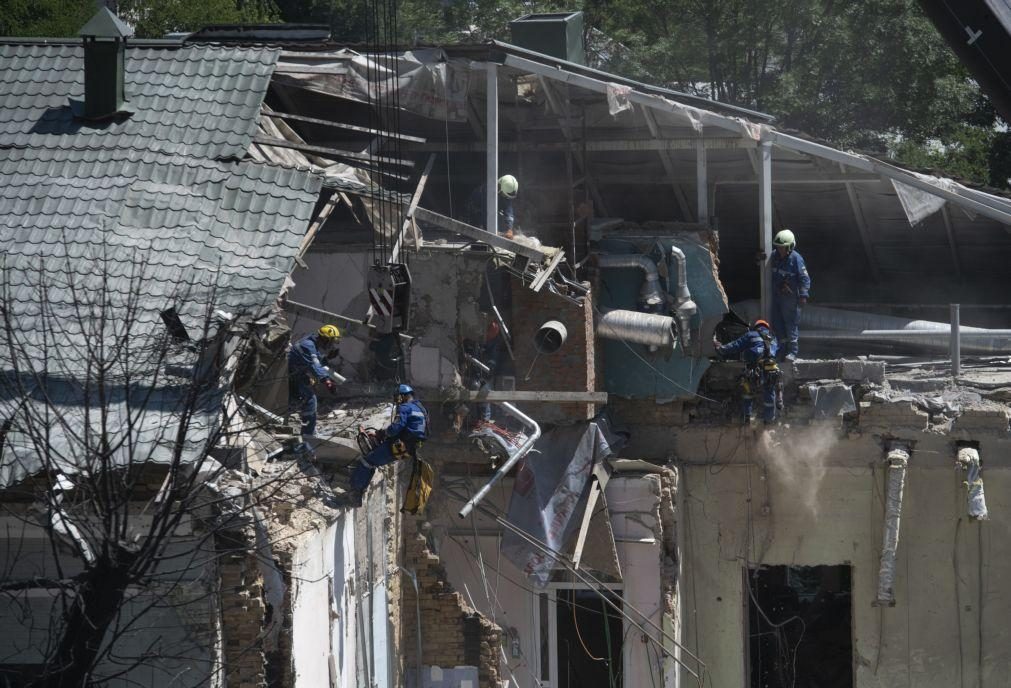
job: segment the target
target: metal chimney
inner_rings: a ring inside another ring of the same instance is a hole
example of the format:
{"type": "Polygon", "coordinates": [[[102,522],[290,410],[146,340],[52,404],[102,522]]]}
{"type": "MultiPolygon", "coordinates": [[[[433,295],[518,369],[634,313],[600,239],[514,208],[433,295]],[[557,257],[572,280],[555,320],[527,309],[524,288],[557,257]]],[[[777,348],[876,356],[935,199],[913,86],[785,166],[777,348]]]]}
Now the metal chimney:
{"type": "Polygon", "coordinates": [[[103,119],[111,117],[122,111],[126,99],[124,85],[126,40],[134,35],[134,29],[121,20],[106,7],[102,7],[77,34],[83,38],[85,80],[83,113],[74,113],[86,119],[103,119]]]}

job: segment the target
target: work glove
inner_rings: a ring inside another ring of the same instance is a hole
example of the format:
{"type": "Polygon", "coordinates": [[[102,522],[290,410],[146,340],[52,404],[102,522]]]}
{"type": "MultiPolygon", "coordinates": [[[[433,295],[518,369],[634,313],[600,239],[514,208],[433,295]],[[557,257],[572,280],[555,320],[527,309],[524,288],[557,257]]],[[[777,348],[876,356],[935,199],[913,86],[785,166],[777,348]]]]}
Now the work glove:
{"type": "Polygon", "coordinates": [[[807,304],[808,298],[809,297],[803,296],[802,296],[798,298],[798,303],[800,306],[804,306],[807,304]]]}
{"type": "Polygon", "coordinates": [[[337,386],[335,382],[329,378],[323,380],[324,385],[332,396],[337,394],[337,386]]]}

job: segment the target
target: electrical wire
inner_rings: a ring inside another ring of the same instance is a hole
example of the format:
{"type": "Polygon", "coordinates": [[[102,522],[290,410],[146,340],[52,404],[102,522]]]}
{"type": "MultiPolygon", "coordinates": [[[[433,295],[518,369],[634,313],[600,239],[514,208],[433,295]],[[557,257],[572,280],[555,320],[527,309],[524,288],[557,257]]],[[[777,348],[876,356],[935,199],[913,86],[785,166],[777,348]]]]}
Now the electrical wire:
{"type": "MultiPolygon", "coordinates": [[[[578,639],[586,655],[593,661],[604,662],[608,661],[606,658],[594,656],[586,644],[581,634],[577,618],[575,600],[575,596],[573,593],[572,608],[573,624],[578,639]]],[[[604,613],[605,617],[604,625],[607,626],[607,616],[606,609],[604,613]]]]}
{"type": "MultiPolygon", "coordinates": [[[[652,638],[640,622],[634,618],[607,596],[606,585],[592,574],[571,564],[566,555],[556,550],[502,516],[494,510],[484,505],[479,504],[474,507],[531,545],[547,554],[560,564],[588,588],[604,600],[606,604],[641,631],[679,664],[693,677],[700,688],[704,685],[703,680],[704,663],[690,650],[654,622],[650,617],[629,604],[625,605],[639,616],[645,624],[653,628],[657,633],[693,660],[698,665],[698,670],[692,668],[680,658],[675,655],[671,655],[659,640],[652,638]]],[[[445,493],[462,502],[467,502],[467,497],[449,489],[445,493]]]]}

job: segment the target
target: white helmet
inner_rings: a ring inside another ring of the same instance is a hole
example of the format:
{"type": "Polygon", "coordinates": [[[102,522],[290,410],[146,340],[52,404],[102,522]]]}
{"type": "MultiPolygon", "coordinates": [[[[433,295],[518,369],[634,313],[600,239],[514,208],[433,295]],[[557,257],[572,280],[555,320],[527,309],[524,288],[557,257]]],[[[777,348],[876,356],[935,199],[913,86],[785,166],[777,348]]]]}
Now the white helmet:
{"type": "Polygon", "coordinates": [[[498,181],[498,192],[508,198],[515,198],[518,191],[518,181],[514,176],[506,174],[500,177],[498,181]]]}
{"type": "Polygon", "coordinates": [[[776,246],[784,246],[792,250],[796,244],[796,240],[793,232],[788,229],[782,229],[775,237],[772,243],[776,246]]]}

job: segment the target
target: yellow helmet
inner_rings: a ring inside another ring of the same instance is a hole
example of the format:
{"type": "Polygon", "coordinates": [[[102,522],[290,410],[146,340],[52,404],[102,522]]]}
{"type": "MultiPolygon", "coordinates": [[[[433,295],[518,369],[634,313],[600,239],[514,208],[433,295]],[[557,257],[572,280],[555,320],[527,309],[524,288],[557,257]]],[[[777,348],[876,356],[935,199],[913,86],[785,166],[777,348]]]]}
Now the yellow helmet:
{"type": "Polygon", "coordinates": [[[322,326],[318,331],[318,335],[322,338],[328,340],[339,340],[341,336],[341,332],[337,326],[332,324],[328,324],[322,326]]]}

